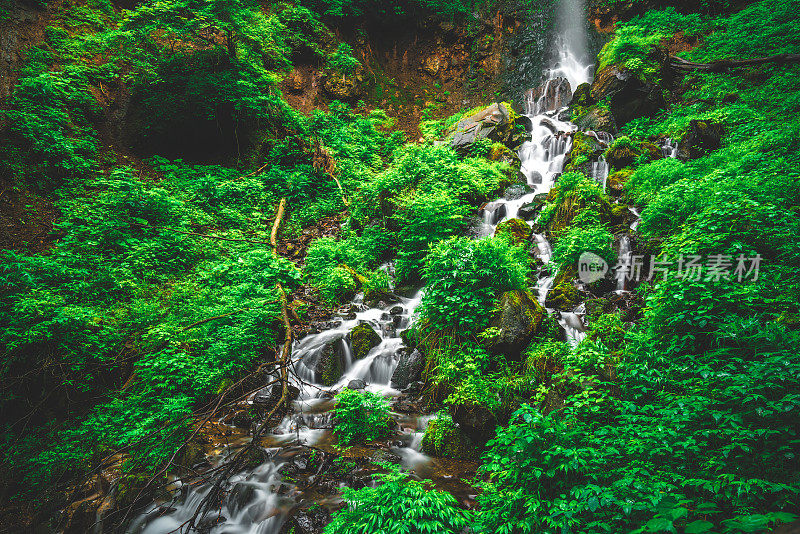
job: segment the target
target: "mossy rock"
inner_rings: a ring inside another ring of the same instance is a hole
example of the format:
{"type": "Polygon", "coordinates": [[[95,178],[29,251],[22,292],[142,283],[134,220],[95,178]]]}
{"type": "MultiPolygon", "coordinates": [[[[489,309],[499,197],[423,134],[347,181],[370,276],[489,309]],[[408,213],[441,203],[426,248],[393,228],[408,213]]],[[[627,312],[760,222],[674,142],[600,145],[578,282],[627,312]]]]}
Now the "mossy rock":
{"type": "Polygon", "coordinates": [[[609,191],[619,194],[623,192],[625,185],[635,169],[627,168],[611,174],[607,180],[607,186],[609,191]]]}
{"type": "Polygon", "coordinates": [[[581,130],[596,130],[608,132],[615,135],[617,131],[616,121],[608,108],[595,105],[587,107],[579,107],[574,110],[575,113],[573,121],[581,130]]]}
{"type": "Polygon", "coordinates": [[[552,288],[548,293],[545,304],[548,308],[555,308],[563,310],[571,310],[575,308],[580,301],[580,295],[578,291],[571,283],[564,282],[552,288]]]}
{"type": "MultiPolygon", "coordinates": [[[[602,222],[610,222],[611,218],[611,205],[606,196],[599,197],[585,198],[578,192],[571,192],[564,197],[560,204],[556,207],[555,211],[547,224],[546,229],[552,237],[558,237],[565,229],[571,225],[574,219],[581,210],[588,209],[592,209],[598,212],[599,217],[602,222]]],[[[553,198],[548,198],[548,201],[553,201],[553,198]]],[[[551,195],[555,195],[551,189],[551,195]]]]}
{"type": "Polygon", "coordinates": [[[330,98],[348,102],[352,102],[364,94],[366,88],[365,79],[362,68],[358,68],[354,74],[346,74],[332,70],[325,72],[323,87],[325,92],[330,98]]]}
{"type": "Polygon", "coordinates": [[[352,349],[353,358],[355,362],[365,357],[371,349],[379,345],[381,341],[380,335],[367,323],[362,323],[351,330],[348,336],[352,349]]]}
{"type": "Polygon", "coordinates": [[[344,348],[342,344],[343,336],[337,336],[326,343],[313,362],[308,363],[304,360],[304,365],[306,365],[313,371],[316,382],[326,386],[332,386],[340,379],[344,372],[345,364],[344,348]]]}
{"type": "Polygon", "coordinates": [[[566,266],[560,269],[556,275],[553,282],[553,287],[557,286],[564,283],[571,283],[577,278],[578,274],[577,266],[573,265],[569,265],[571,266],[566,266]]]}
{"type": "Polygon", "coordinates": [[[580,170],[592,161],[597,159],[603,152],[603,148],[596,139],[582,132],[576,132],[573,137],[572,147],[567,156],[566,163],[564,169],[567,172],[580,170]]]}
{"type": "Polygon", "coordinates": [[[477,459],[478,455],[478,451],[464,432],[449,419],[436,419],[429,422],[422,441],[422,448],[425,453],[432,456],[443,457],[457,459],[477,459]]]}
{"type": "Polygon", "coordinates": [[[531,227],[523,220],[518,218],[514,218],[502,222],[496,227],[495,236],[508,236],[514,244],[520,245],[528,241],[532,233],[531,227]]]}
{"type": "Polygon", "coordinates": [[[500,333],[489,341],[486,342],[486,348],[496,353],[501,353],[513,358],[518,357],[523,349],[527,347],[533,337],[539,332],[545,312],[534,296],[530,292],[518,290],[503,293],[499,301],[499,309],[489,326],[499,329],[500,333]]]}
{"type": "Polygon", "coordinates": [[[621,137],[614,142],[605,152],[605,157],[610,166],[614,169],[623,169],[634,164],[640,156],[645,155],[651,161],[663,158],[663,154],[658,146],[648,141],[639,142],[635,142],[626,137],[621,137]]]}

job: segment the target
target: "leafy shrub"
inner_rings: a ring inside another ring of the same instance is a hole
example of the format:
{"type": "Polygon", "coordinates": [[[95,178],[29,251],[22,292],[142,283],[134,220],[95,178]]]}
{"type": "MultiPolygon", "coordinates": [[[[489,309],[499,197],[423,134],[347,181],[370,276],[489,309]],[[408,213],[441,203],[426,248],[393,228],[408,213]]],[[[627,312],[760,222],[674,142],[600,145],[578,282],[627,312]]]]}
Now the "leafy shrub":
{"type": "Polygon", "coordinates": [[[666,158],[640,167],[633,173],[625,184],[625,188],[638,203],[645,204],[656,197],[660,190],[687,177],[688,173],[688,167],[676,159],[666,158]]]}
{"type": "Polygon", "coordinates": [[[395,216],[399,229],[397,237],[399,247],[396,265],[397,276],[400,281],[412,280],[419,276],[421,264],[427,253],[430,245],[455,235],[466,228],[467,222],[465,218],[469,211],[468,206],[444,192],[422,193],[416,194],[404,204],[395,216]]]}
{"type": "Polygon", "coordinates": [[[470,513],[459,508],[456,500],[450,493],[428,489],[424,483],[413,480],[408,474],[400,472],[397,467],[386,465],[389,473],[374,475],[381,484],[373,488],[367,487],[357,490],[345,488],[342,496],[349,505],[335,515],[332,522],[323,531],[328,534],[360,534],[364,532],[386,533],[415,532],[448,533],[457,534],[470,525],[470,513]]]}
{"type": "Polygon", "coordinates": [[[420,318],[432,329],[441,330],[453,328],[460,332],[479,332],[487,327],[491,316],[486,312],[494,307],[500,294],[506,291],[525,288],[528,266],[527,254],[523,248],[514,246],[504,239],[487,238],[476,240],[464,238],[452,238],[432,246],[425,260],[424,277],[427,286],[420,306],[420,318]]]}
{"type": "Polygon", "coordinates": [[[345,74],[352,74],[361,64],[352,54],[353,50],[351,46],[346,43],[340,43],[336,51],[330,56],[329,61],[330,65],[335,69],[345,74]]]}
{"type": "Polygon", "coordinates": [[[391,421],[388,404],[384,398],[377,394],[366,391],[359,391],[346,388],[335,396],[336,402],[334,412],[335,422],[334,431],[339,442],[344,445],[373,441],[387,436],[389,432],[389,425],[391,421]]]}
{"type": "Polygon", "coordinates": [[[552,262],[561,269],[570,266],[576,266],[581,255],[586,252],[594,253],[613,266],[616,261],[616,254],[613,249],[614,237],[604,226],[595,223],[588,226],[584,226],[580,224],[573,224],[561,235],[553,248],[552,262]]]}

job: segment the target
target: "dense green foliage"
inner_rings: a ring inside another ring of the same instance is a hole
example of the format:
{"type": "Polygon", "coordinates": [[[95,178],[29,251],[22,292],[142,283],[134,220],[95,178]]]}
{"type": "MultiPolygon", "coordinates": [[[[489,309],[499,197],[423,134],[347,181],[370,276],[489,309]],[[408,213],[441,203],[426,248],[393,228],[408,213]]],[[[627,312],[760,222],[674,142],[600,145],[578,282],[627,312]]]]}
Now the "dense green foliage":
{"type": "MultiPolygon", "coordinates": [[[[800,409],[795,352],[798,341],[795,325],[799,259],[792,242],[798,235],[796,167],[800,157],[797,131],[797,87],[790,88],[798,67],[765,65],[763,78],[740,73],[690,75],[682,101],[653,118],[636,120],[622,128],[634,140],[667,136],[682,139],[692,119],[710,119],[725,124],[723,148],[692,161],[662,160],[637,166],[626,186],[629,196],[645,207],[640,233],[654,240],[664,257],[731,255],[731,279],[704,272],[695,280],[658,276],[641,290],[647,298],[643,320],[626,336],[618,317],[602,315],[594,319],[586,340],[559,359],[565,370],[552,376],[546,387],[565,400],[561,412],[541,412],[534,403],[518,410],[508,428],[498,431],[482,469],[489,480],[481,496],[482,510],[477,516],[479,532],[754,532],[794,518],[798,510],[798,474],[795,466],[800,431],[795,414],[800,409]],[[735,274],[739,255],[752,258],[762,256],[761,276],[735,274]],[[618,371],[614,382],[608,382],[609,363],[618,371]]],[[[759,2],[730,17],[707,22],[715,31],[689,57],[703,61],[799,51],[795,40],[797,4],[759,2]]],[[[617,36],[601,55],[603,62],[648,62],[656,33],[701,28],[707,23],[696,16],[652,11],[619,27],[617,36]]],[[[553,256],[573,259],[569,242],[592,243],[590,228],[568,229],[557,241],[553,256]]],[[[566,201],[560,200],[542,216],[549,223],[566,201]]],[[[595,203],[596,219],[602,218],[602,205],[595,203]]]]}
{"type": "Polygon", "coordinates": [[[346,445],[379,439],[385,437],[389,431],[388,423],[391,421],[388,404],[382,396],[368,391],[359,391],[346,388],[335,396],[336,404],[334,412],[335,420],[335,432],[339,443],[346,445]]]}
{"type": "Polygon", "coordinates": [[[408,474],[398,471],[396,467],[388,465],[389,473],[375,476],[382,484],[374,488],[366,487],[359,490],[345,489],[343,497],[349,505],[334,516],[333,522],[326,527],[325,532],[332,534],[358,534],[366,532],[379,534],[427,532],[441,534],[457,534],[470,524],[467,513],[458,508],[456,499],[447,492],[427,489],[423,483],[410,478],[408,474]]]}
{"type": "MultiPolygon", "coordinates": [[[[424,286],[418,317],[401,338],[424,357],[422,398],[428,411],[441,411],[428,434],[437,455],[483,454],[477,511],[463,511],[455,498],[390,467],[376,487],[343,490],[346,505],[325,532],[529,533],[757,532],[791,520],[800,512],[800,361],[800,248],[800,66],[778,63],[674,76],[664,61],[676,31],[698,45],[678,54],[696,62],[800,52],[800,6],[793,0],[757,1],[729,14],[727,1],[645,10],[642,2],[629,3],[640,15],[620,24],[597,58],[600,68],[615,64],[664,89],[666,108],[624,124],[606,155],[625,150],[635,154],[618,175],[625,186],[604,189],[581,172],[564,172],[548,195],[533,228],[553,242],[552,264],[544,267],[529,243],[514,244],[507,232],[480,238],[466,237],[479,207],[518,179],[516,168],[493,160],[514,147],[483,139],[462,155],[441,141],[453,124],[483,107],[422,123],[422,140],[410,144],[384,111],[334,102],[306,115],[290,108],[278,85],[298,65],[349,78],[368,69],[328,25],[436,19],[448,23],[483,6],[437,0],[308,2],[306,6],[237,0],[169,0],[120,10],[100,0],[54,7],[44,41],[29,52],[14,93],[3,112],[9,129],[0,151],[0,170],[15,184],[52,197],[59,211],[54,240],[44,254],[0,253],[0,410],[13,415],[0,428],[5,467],[18,498],[82,481],[110,455],[121,461],[121,496],[156,473],[190,435],[197,414],[260,364],[272,366],[284,340],[284,303],[300,312],[317,305],[322,317],[363,290],[366,302],[392,302],[424,286]],[[615,240],[628,233],[635,248],[669,262],[673,268],[620,295],[611,283],[574,284],[574,264],[588,250],[615,264],[615,240]],[[697,120],[720,128],[721,140],[675,159],[656,159],[658,142],[697,140],[697,120]],[[576,299],[550,315],[537,304],[533,270],[576,299]],[[569,310],[586,308],[586,336],[571,344],[559,325],[569,310]],[[282,257],[268,243],[279,204],[287,207],[277,239],[296,263],[282,257]],[[693,257],[708,260],[697,277],[676,270],[693,257]],[[641,209],[641,224],[633,231],[628,206],[641,209]],[[729,275],[708,268],[713,258],[729,275]]],[[[387,398],[346,388],[335,395],[334,434],[343,448],[388,438],[394,425],[387,398]]],[[[571,168],[585,168],[590,156],[582,153],[571,168]]]]}
{"type": "Polygon", "coordinates": [[[500,294],[506,291],[522,289],[526,286],[527,264],[527,255],[523,248],[512,245],[508,240],[500,238],[487,238],[476,240],[461,238],[450,238],[432,246],[425,260],[424,275],[426,290],[421,305],[420,317],[426,323],[426,328],[437,330],[453,329],[460,332],[479,332],[487,327],[490,317],[486,312],[494,307],[500,294]]]}

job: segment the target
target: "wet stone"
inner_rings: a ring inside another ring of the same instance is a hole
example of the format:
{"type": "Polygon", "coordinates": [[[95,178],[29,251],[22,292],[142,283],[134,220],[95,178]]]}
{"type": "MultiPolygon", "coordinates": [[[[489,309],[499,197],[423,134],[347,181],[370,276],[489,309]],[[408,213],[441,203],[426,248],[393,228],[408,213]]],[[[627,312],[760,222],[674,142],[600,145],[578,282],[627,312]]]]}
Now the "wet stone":
{"type": "Polygon", "coordinates": [[[353,390],[362,390],[366,388],[366,384],[364,380],[360,379],[355,379],[351,381],[347,384],[347,388],[353,390]]]}

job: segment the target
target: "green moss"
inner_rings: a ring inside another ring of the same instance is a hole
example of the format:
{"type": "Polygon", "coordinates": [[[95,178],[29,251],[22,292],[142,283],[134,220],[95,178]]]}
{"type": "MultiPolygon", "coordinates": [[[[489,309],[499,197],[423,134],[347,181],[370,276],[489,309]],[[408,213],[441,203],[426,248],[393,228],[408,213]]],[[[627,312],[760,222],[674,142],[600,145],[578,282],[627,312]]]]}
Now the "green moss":
{"type": "Polygon", "coordinates": [[[424,435],[422,443],[423,451],[427,454],[434,456],[458,459],[475,459],[478,455],[476,448],[469,439],[453,421],[448,414],[440,414],[438,418],[429,423],[424,435]]]}
{"type": "Polygon", "coordinates": [[[361,359],[367,355],[371,349],[379,345],[381,341],[381,337],[375,331],[369,323],[363,323],[351,329],[349,336],[353,354],[353,359],[356,361],[361,359]]]}
{"type": "Polygon", "coordinates": [[[496,227],[495,236],[506,236],[515,244],[523,244],[528,240],[532,233],[531,227],[523,220],[518,218],[514,218],[502,222],[496,227]]]}
{"type": "Polygon", "coordinates": [[[579,170],[580,167],[591,160],[596,158],[602,153],[602,149],[598,141],[582,132],[576,132],[573,138],[572,148],[569,154],[569,161],[565,166],[566,172],[579,170]]]}
{"type": "Polygon", "coordinates": [[[552,288],[547,296],[546,302],[546,306],[549,307],[565,310],[571,310],[579,303],[580,299],[579,291],[570,283],[564,282],[552,288]]]}

